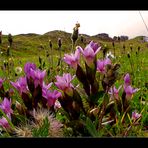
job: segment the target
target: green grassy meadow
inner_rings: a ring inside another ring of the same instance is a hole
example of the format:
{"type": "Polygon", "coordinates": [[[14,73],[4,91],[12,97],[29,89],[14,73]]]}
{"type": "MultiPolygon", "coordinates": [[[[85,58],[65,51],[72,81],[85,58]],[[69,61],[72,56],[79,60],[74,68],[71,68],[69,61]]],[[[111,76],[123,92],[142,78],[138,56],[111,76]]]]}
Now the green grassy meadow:
{"type": "MultiPolygon", "coordinates": [[[[8,55],[7,51],[8,47],[7,35],[2,35],[2,43],[0,46],[0,68],[0,78],[5,78],[6,80],[4,86],[6,90],[12,87],[6,83],[9,81],[16,81],[19,77],[24,76],[24,67],[25,63],[30,62],[35,63],[39,69],[44,70],[46,69],[47,74],[45,80],[47,83],[55,81],[55,75],[61,75],[64,73],[71,73],[71,75],[75,75],[75,70],[71,68],[63,61],[58,66],[58,62],[60,58],[60,51],[62,59],[66,53],[71,54],[72,43],[70,38],[71,34],[61,31],[53,31],[47,33],[43,35],[33,34],[25,34],[13,36],[13,43],[8,55]],[[57,41],[60,37],[62,40],[62,47],[59,52],[57,41]],[[18,73],[16,71],[16,67],[22,67],[22,72],[18,73]],[[53,41],[52,42],[52,51],[49,45],[49,40],[53,41]],[[3,67],[6,62],[9,65],[5,68],[3,67]]],[[[115,64],[117,63],[120,64],[119,77],[115,83],[116,86],[123,84],[123,78],[126,73],[129,73],[132,80],[132,87],[141,89],[135,93],[131,101],[131,109],[136,110],[142,114],[142,118],[137,124],[137,126],[134,126],[131,131],[128,132],[128,136],[143,137],[148,137],[148,43],[142,41],[142,37],[138,37],[122,42],[115,42],[115,46],[113,48],[112,42],[100,40],[99,38],[84,35],[84,38],[86,38],[86,42],[82,43],[78,37],[75,47],[80,46],[84,48],[89,43],[87,42],[92,40],[97,43],[101,44],[102,48],[97,55],[97,59],[103,59],[103,49],[105,46],[108,53],[110,50],[113,55],[115,50],[115,58],[112,59],[112,63],[115,64]],[[123,49],[123,45],[125,45],[125,49],[123,49]],[[130,45],[132,44],[132,50],[130,45]]],[[[76,133],[72,130],[73,124],[71,126],[67,125],[67,121],[68,122],[63,110],[58,114],[57,112],[57,118],[63,122],[61,123],[66,123],[64,126],[65,130],[65,137],[77,137],[89,136],[96,137],[96,135],[100,137],[118,137],[122,137],[125,129],[130,126],[122,125],[119,121],[123,116],[119,117],[118,120],[114,126],[108,125],[101,129],[97,135],[92,123],[87,120],[87,127],[88,131],[84,135],[80,132],[76,133]]],[[[45,124],[41,127],[33,131],[32,130],[34,138],[36,136],[40,137],[43,136],[48,137],[45,130],[43,126],[48,127],[45,119],[45,124]]],[[[19,96],[15,89],[15,94],[12,98],[14,105],[16,100],[21,100],[19,96]]],[[[8,131],[0,134],[3,137],[11,137],[12,135],[8,131]]],[[[24,121],[25,117],[21,115],[13,122],[12,120],[13,125],[16,121],[24,121]]],[[[75,86],[79,84],[78,78],[72,81],[75,86]]],[[[129,113],[126,120],[130,123],[129,113]]],[[[17,114],[17,110],[13,112],[17,114]]],[[[81,63],[84,66],[83,60],[81,63]]],[[[83,119],[83,117],[80,118],[83,119]]]]}

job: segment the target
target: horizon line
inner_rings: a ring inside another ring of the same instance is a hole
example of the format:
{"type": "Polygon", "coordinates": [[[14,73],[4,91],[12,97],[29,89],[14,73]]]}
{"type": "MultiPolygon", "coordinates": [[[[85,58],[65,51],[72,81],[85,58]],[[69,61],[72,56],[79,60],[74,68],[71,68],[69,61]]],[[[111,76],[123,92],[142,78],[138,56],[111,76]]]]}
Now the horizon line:
{"type": "MultiPolygon", "coordinates": [[[[91,35],[84,33],[79,33],[79,35],[84,35],[91,36],[89,37],[95,36],[99,34],[108,34],[108,36],[111,38],[113,38],[114,36],[119,37],[124,36],[128,36],[130,40],[131,39],[138,37],[148,37],[148,36],[142,35],[135,36],[137,35],[133,36],[135,37],[130,37],[127,35],[122,35],[124,34],[119,35],[115,35],[112,37],[109,35],[109,33],[103,32],[99,33],[96,34],[92,35],[91,35]]],[[[32,32],[24,33],[12,34],[10,33],[13,37],[14,36],[21,35],[30,34],[43,35],[50,32],[55,31],[60,31],[72,34],[72,33],[64,30],[60,30],[56,29],[57,30],[53,30],[43,33],[36,33],[32,32]]],[[[7,34],[1,34],[4,35],[8,35],[9,33],[7,34]]],[[[2,30],[1,29],[1,31],[2,31],[2,30]]]]}

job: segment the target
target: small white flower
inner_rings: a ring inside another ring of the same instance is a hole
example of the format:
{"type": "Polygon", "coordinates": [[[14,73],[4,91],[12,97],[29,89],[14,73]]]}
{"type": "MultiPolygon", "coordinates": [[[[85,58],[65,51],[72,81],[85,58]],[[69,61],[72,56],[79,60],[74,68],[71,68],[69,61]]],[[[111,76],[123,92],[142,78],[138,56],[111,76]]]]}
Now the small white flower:
{"type": "Polygon", "coordinates": [[[17,67],[16,66],[15,71],[16,74],[20,74],[22,72],[22,68],[21,67],[17,67]]]}
{"type": "Polygon", "coordinates": [[[115,58],[115,57],[110,51],[108,54],[107,52],[106,58],[115,58]]]}
{"type": "Polygon", "coordinates": [[[55,102],[54,109],[58,109],[61,108],[61,105],[59,101],[57,99],[55,102]]]}

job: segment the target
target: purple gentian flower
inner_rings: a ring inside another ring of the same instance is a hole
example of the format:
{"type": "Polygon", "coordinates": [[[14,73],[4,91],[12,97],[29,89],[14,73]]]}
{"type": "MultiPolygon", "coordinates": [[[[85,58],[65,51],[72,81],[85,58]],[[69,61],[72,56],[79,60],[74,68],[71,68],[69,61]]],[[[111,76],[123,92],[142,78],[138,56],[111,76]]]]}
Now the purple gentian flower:
{"type": "Polygon", "coordinates": [[[56,81],[55,84],[55,85],[64,92],[71,96],[72,94],[73,96],[73,90],[71,89],[75,87],[71,84],[71,82],[74,78],[75,76],[72,77],[71,74],[67,73],[64,73],[63,76],[56,76],[57,83],[56,81]]]}
{"type": "Polygon", "coordinates": [[[23,92],[26,93],[29,91],[27,84],[27,82],[26,77],[21,77],[15,82],[10,82],[19,92],[21,96],[23,92]]]}
{"type": "Polygon", "coordinates": [[[105,72],[105,67],[107,64],[111,64],[111,60],[108,58],[107,58],[103,60],[98,60],[97,63],[97,70],[102,73],[104,74],[105,72]]]}
{"type": "Polygon", "coordinates": [[[128,99],[132,98],[132,95],[140,89],[135,88],[137,89],[132,88],[130,85],[126,87],[124,87],[124,90],[126,94],[126,98],[130,98],[128,99]]]}
{"type": "Polygon", "coordinates": [[[10,100],[5,97],[3,101],[0,105],[0,107],[3,111],[4,113],[9,115],[14,112],[13,111],[11,108],[11,98],[10,101],[8,101],[10,100]]]}
{"type": "Polygon", "coordinates": [[[140,114],[135,111],[133,112],[132,113],[132,119],[135,120],[141,117],[141,114],[140,114]]]}
{"type": "Polygon", "coordinates": [[[92,67],[96,54],[100,51],[101,47],[98,46],[96,42],[95,44],[92,40],[85,48],[84,50],[79,46],[76,48],[79,49],[81,51],[84,57],[86,64],[90,67],[92,67]]]}
{"type": "Polygon", "coordinates": [[[24,67],[24,70],[28,78],[30,78],[30,70],[33,69],[31,70],[36,70],[36,65],[33,63],[27,62],[24,67]]]}
{"type": "Polygon", "coordinates": [[[8,128],[11,126],[9,124],[5,117],[1,117],[3,118],[0,118],[0,126],[2,126],[2,127],[7,129],[8,128]]]}
{"type": "Polygon", "coordinates": [[[36,70],[31,69],[30,72],[30,76],[33,80],[34,81],[35,89],[39,84],[42,88],[44,78],[46,75],[46,70],[42,71],[38,69],[36,70]]]}
{"type": "Polygon", "coordinates": [[[124,87],[126,87],[130,85],[131,83],[131,81],[129,73],[127,73],[124,78],[124,87]]]}
{"type": "Polygon", "coordinates": [[[46,94],[49,89],[52,85],[53,83],[52,82],[47,85],[43,82],[42,91],[42,95],[45,96],[46,96],[46,94]]]}
{"type": "Polygon", "coordinates": [[[47,100],[48,106],[50,107],[55,105],[55,101],[60,97],[61,97],[61,92],[59,92],[56,90],[52,91],[54,92],[48,91],[47,90],[46,96],[42,96],[45,97],[47,100]]]}
{"type": "Polygon", "coordinates": [[[111,97],[113,100],[114,98],[118,100],[119,98],[119,92],[122,86],[120,86],[118,87],[120,88],[116,89],[115,85],[112,89],[111,87],[108,93],[112,96],[111,97]]]}
{"type": "Polygon", "coordinates": [[[92,40],[89,44],[90,46],[94,51],[95,53],[97,51],[100,46],[96,43],[93,41],[92,40]]]}
{"type": "Polygon", "coordinates": [[[65,54],[64,58],[63,58],[66,63],[75,69],[77,69],[77,65],[79,64],[80,56],[80,52],[79,48],[77,48],[74,54],[68,55],[69,54],[65,54]]]}

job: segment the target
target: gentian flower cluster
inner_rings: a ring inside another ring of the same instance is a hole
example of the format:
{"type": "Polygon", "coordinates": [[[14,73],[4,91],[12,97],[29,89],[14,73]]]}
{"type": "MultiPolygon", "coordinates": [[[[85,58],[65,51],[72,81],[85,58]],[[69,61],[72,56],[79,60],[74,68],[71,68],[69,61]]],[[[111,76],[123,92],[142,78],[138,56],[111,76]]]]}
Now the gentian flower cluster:
{"type": "Polygon", "coordinates": [[[44,79],[46,75],[46,70],[42,71],[38,69],[37,68],[35,64],[29,62],[25,64],[24,69],[26,75],[25,77],[21,77],[15,82],[10,82],[19,93],[21,96],[24,102],[24,103],[29,110],[33,110],[34,107],[36,109],[39,105],[40,104],[44,107],[54,107],[55,102],[61,95],[61,93],[56,90],[53,91],[48,89],[51,87],[52,83],[50,83],[47,85],[45,84],[44,79]]]}
{"type": "MultiPolygon", "coordinates": [[[[11,98],[9,101],[9,99],[5,97],[4,99],[0,104],[0,109],[5,113],[7,117],[11,120],[11,115],[13,112],[13,110],[11,108],[11,98]]],[[[3,126],[1,127],[8,129],[6,128],[10,128],[10,126],[6,118],[3,116],[4,117],[0,118],[0,126],[3,126]]]]}

